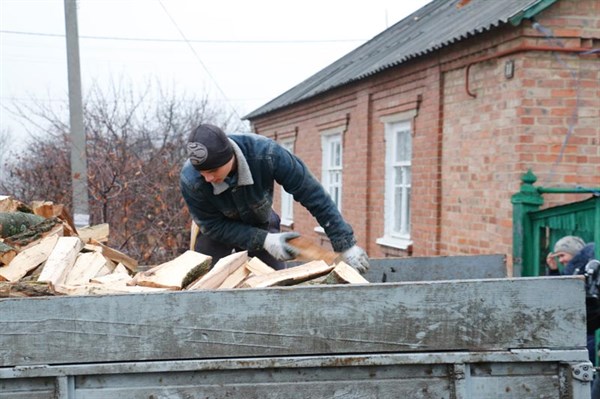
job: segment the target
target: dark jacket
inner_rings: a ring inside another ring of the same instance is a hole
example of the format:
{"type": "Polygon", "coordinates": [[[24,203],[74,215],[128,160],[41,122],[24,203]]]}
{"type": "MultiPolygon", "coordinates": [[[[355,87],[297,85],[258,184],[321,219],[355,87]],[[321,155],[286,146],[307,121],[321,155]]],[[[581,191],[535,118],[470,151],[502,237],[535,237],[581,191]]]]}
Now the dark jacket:
{"type": "Polygon", "coordinates": [[[274,182],[277,182],[312,214],[324,229],[335,251],[341,252],[353,246],[356,242],[351,226],[345,222],[332,199],[302,161],[297,157],[271,139],[255,134],[233,134],[228,136],[234,144],[234,150],[239,158],[239,150],[245,160],[251,176],[250,181],[240,173],[240,163],[238,159],[238,172],[224,180],[230,187],[217,189],[210,183],[206,182],[199,172],[194,169],[189,160],[185,162],[180,175],[180,186],[182,194],[193,218],[200,227],[202,234],[206,234],[217,241],[248,250],[261,250],[266,236],[269,217],[273,202],[274,182]]]}
{"type": "Polygon", "coordinates": [[[584,274],[586,265],[590,260],[595,258],[595,247],[594,243],[588,243],[573,257],[563,269],[562,272],[558,270],[549,270],[548,275],[563,275],[584,274]]]}

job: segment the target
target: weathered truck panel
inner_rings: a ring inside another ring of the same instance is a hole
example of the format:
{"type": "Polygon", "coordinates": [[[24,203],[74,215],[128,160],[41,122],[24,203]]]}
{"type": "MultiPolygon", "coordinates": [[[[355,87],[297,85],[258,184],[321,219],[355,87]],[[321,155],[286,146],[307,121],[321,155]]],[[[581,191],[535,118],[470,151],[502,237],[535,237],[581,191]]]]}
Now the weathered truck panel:
{"type": "Polygon", "coordinates": [[[575,277],[543,277],[389,283],[347,286],[314,286],[79,297],[55,297],[0,300],[0,398],[291,398],[589,398],[592,372],[585,348],[584,281],[575,277]]]}

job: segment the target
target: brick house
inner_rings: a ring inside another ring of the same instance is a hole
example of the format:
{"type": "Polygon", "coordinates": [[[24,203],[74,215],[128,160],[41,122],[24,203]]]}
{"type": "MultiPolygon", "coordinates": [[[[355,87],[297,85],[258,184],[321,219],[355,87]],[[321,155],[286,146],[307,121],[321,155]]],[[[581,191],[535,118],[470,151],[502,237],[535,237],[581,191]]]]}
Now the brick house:
{"type": "MultiPolygon", "coordinates": [[[[512,195],[520,189],[520,177],[531,168],[541,185],[559,187],[600,187],[600,53],[600,0],[435,0],[337,61],[246,116],[255,132],[279,141],[304,160],[329,191],[353,227],[360,245],[373,257],[512,253],[512,195]]],[[[327,246],[327,240],[311,215],[277,187],[275,206],[287,227],[327,246]]],[[[557,195],[548,200],[545,206],[586,198],[578,195],[557,195]]]]}

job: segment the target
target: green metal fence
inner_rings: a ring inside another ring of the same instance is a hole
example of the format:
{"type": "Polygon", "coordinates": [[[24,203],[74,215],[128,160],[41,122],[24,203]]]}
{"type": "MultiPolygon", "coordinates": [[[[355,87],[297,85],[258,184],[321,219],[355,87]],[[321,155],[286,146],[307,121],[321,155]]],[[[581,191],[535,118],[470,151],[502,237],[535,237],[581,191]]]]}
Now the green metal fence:
{"type": "Polygon", "coordinates": [[[596,257],[599,258],[600,246],[600,188],[559,188],[535,187],[534,184],[537,179],[530,169],[522,178],[522,183],[520,191],[512,196],[513,212],[513,266],[515,275],[523,277],[545,275],[545,259],[557,240],[566,235],[575,235],[580,237],[586,242],[596,242],[596,257]],[[590,198],[585,200],[540,210],[543,200],[543,195],[560,194],[591,194],[590,198]]]}

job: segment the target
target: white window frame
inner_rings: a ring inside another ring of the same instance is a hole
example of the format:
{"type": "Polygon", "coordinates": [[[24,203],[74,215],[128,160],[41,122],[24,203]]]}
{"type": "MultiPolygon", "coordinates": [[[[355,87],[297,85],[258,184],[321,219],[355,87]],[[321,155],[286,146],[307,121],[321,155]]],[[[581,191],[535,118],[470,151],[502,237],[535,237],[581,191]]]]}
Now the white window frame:
{"type": "MultiPolygon", "coordinates": [[[[281,186],[280,204],[281,202],[281,213],[280,217],[281,221],[281,225],[288,227],[292,227],[294,220],[293,210],[294,206],[294,200],[293,195],[289,193],[281,186]]],[[[291,153],[294,154],[294,146],[295,142],[294,138],[288,138],[280,141],[280,145],[291,153]]]]}
{"type": "Polygon", "coordinates": [[[376,240],[378,244],[401,249],[407,249],[412,243],[410,231],[411,225],[411,211],[410,204],[412,193],[412,151],[413,145],[412,140],[413,130],[412,121],[416,114],[416,110],[388,116],[381,118],[385,128],[385,144],[386,149],[385,162],[384,231],[384,235],[376,240]],[[398,140],[401,134],[409,141],[409,153],[407,158],[397,159],[398,140]],[[397,203],[399,196],[401,203],[397,203]],[[401,194],[397,196],[399,190],[401,194]]]}
{"type": "MultiPolygon", "coordinates": [[[[321,183],[325,190],[333,200],[340,212],[342,211],[343,188],[343,137],[344,127],[337,128],[324,131],[321,134],[322,162],[321,175],[321,183]]],[[[319,226],[314,230],[323,234],[323,227],[319,226]]]]}

